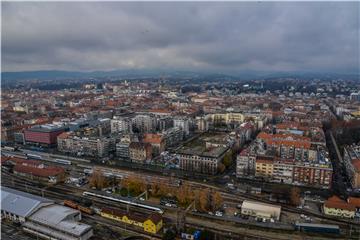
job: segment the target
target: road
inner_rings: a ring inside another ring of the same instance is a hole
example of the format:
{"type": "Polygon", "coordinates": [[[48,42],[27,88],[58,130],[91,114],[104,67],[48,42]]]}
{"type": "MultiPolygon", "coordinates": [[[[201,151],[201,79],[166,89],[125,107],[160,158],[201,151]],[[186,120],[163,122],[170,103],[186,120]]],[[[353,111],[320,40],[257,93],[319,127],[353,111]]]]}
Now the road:
{"type": "Polygon", "coordinates": [[[333,173],[332,189],[336,195],[342,196],[345,199],[347,196],[347,189],[352,186],[348,183],[345,171],[343,160],[339,150],[335,139],[332,133],[330,130],[325,133],[326,135],[327,141],[327,145],[331,159],[332,159],[333,173]]]}

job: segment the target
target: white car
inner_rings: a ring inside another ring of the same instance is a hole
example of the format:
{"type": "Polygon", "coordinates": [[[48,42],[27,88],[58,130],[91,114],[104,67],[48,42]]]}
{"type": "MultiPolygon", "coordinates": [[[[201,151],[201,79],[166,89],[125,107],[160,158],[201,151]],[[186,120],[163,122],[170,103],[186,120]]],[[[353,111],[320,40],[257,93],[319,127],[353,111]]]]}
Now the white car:
{"type": "Polygon", "coordinates": [[[223,213],[219,211],[216,211],[215,215],[219,217],[222,217],[223,215],[223,213]]]}

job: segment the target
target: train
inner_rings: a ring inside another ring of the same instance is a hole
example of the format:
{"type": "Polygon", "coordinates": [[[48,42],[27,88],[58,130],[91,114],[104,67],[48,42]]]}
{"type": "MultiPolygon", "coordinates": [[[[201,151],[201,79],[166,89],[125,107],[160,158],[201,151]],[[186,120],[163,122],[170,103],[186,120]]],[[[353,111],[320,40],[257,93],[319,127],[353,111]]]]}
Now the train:
{"type": "Polygon", "coordinates": [[[94,210],[88,207],[83,206],[71,200],[64,200],[64,205],[74,209],[76,209],[87,214],[92,215],[95,213],[94,210]]]}
{"type": "Polygon", "coordinates": [[[18,150],[18,147],[15,147],[5,146],[1,148],[6,151],[10,151],[13,152],[18,150]]]}
{"type": "Polygon", "coordinates": [[[336,234],[340,234],[340,229],[338,225],[321,224],[307,223],[301,223],[297,222],[296,224],[295,222],[295,229],[299,231],[310,233],[321,233],[336,234]]]}
{"type": "Polygon", "coordinates": [[[25,154],[27,158],[28,159],[43,160],[42,156],[34,154],[28,154],[30,153],[26,154],[25,154]]]}
{"type": "Polygon", "coordinates": [[[103,172],[103,176],[108,178],[113,177],[123,179],[123,175],[119,174],[120,173],[106,172],[107,171],[103,172]]]}
{"type": "Polygon", "coordinates": [[[126,204],[144,209],[157,212],[157,213],[162,214],[165,212],[160,208],[144,204],[135,202],[129,200],[125,200],[121,199],[99,194],[91,192],[83,192],[83,196],[90,196],[108,200],[121,203],[126,204]]]}
{"type": "Polygon", "coordinates": [[[73,163],[71,161],[62,159],[54,159],[53,162],[66,165],[70,165],[73,163]]]}

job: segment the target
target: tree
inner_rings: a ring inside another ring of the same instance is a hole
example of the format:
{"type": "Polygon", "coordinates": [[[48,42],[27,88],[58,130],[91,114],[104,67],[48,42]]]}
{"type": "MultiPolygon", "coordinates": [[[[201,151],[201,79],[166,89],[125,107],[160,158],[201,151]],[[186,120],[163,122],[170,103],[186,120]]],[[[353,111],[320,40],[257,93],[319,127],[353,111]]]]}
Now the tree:
{"type": "Polygon", "coordinates": [[[277,199],[279,202],[279,200],[283,200],[287,202],[289,202],[290,198],[290,191],[291,191],[289,187],[285,185],[277,185],[272,188],[272,197],[277,199]]]}
{"type": "Polygon", "coordinates": [[[213,193],[212,200],[213,210],[216,210],[220,208],[223,202],[223,199],[220,193],[220,192],[217,191],[213,193]]]}
{"type": "Polygon", "coordinates": [[[108,186],[108,184],[105,177],[103,175],[100,169],[95,169],[92,174],[90,178],[89,183],[91,187],[95,187],[97,189],[102,189],[108,186]]]}
{"type": "Polygon", "coordinates": [[[210,193],[209,194],[209,189],[207,189],[209,188],[205,189],[201,191],[200,191],[198,200],[199,206],[201,211],[206,212],[210,209],[209,199],[210,193]]]}
{"type": "Polygon", "coordinates": [[[225,155],[223,161],[223,163],[225,166],[226,167],[232,166],[231,165],[233,161],[232,162],[233,158],[233,155],[232,150],[229,150],[225,155]]]}
{"type": "Polygon", "coordinates": [[[146,185],[143,179],[139,177],[135,176],[130,176],[127,178],[123,179],[121,183],[123,187],[126,187],[131,192],[135,195],[137,195],[145,191],[146,191],[146,185]]]}
{"type": "Polygon", "coordinates": [[[223,173],[224,172],[226,167],[225,166],[223,163],[219,163],[218,166],[218,171],[219,173],[223,173]]]}
{"type": "Polygon", "coordinates": [[[300,199],[301,198],[300,193],[300,189],[297,187],[292,187],[291,189],[290,196],[290,200],[291,204],[295,206],[299,206],[301,202],[300,199]]]}
{"type": "Polygon", "coordinates": [[[194,199],[194,192],[191,187],[187,184],[183,184],[179,189],[176,194],[176,196],[178,200],[179,204],[180,204],[183,206],[185,206],[191,203],[194,199]]]}

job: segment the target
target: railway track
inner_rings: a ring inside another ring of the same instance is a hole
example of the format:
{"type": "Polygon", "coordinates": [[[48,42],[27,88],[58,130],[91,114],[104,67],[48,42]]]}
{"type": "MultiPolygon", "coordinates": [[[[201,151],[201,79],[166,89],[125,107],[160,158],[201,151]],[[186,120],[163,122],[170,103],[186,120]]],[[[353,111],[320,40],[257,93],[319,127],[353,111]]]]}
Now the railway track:
{"type": "Polygon", "coordinates": [[[132,226],[133,225],[125,225],[125,223],[123,228],[122,225],[124,225],[119,222],[113,222],[115,221],[105,219],[96,215],[92,216],[93,215],[83,214],[83,219],[89,224],[93,225],[93,226],[99,223],[100,220],[101,224],[109,227],[118,229],[119,231],[123,231],[125,230],[130,233],[138,235],[147,239],[161,239],[161,235],[157,234],[158,235],[151,234],[151,236],[150,236],[137,228],[132,226]]]}
{"type": "MultiPolygon", "coordinates": [[[[99,224],[118,229],[118,230],[125,231],[129,233],[139,235],[148,239],[161,239],[161,236],[157,234],[158,235],[151,234],[151,238],[149,236],[150,234],[146,234],[141,230],[137,228],[127,224],[123,226],[121,223],[117,223],[107,219],[100,217],[97,215],[93,216],[85,213],[82,213],[83,218],[85,219],[87,223],[94,224],[99,224]]],[[[38,187],[31,185],[26,186],[28,187],[23,186],[24,182],[22,179],[17,179],[13,181],[17,184],[12,185],[13,182],[7,180],[2,182],[2,185],[15,189],[22,191],[24,191],[38,195],[40,191],[45,191],[44,197],[47,197],[57,201],[54,202],[61,203],[65,199],[66,199],[69,193],[64,190],[60,190],[60,192],[53,192],[48,190],[44,190],[38,187]]],[[[106,203],[106,204],[118,209],[120,207],[114,204],[106,203]]],[[[97,200],[96,202],[101,202],[102,205],[105,203],[97,200]]],[[[144,214],[144,211],[140,212],[144,214]]],[[[59,189],[56,190],[59,191],[59,189]]]]}
{"type": "MultiPolygon", "coordinates": [[[[73,195],[75,192],[77,195],[81,195],[76,187],[60,186],[62,185],[40,188],[38,183],[23,179],[15,178],[11,179],[8,177],[2,182],[2,186],[3,185],[23,191],[27,191],[38,195],[42,193],[47,197],[54,199],[56,199],[60,204],[63,200],[68,198],[69,194],[73,195]],[[25,183],[28,183],[27,188],[25,183]]],[[[100,199],[92,198],[87,197],[86,199],[91,200],[94,206],[110,206],[116,209],[127,209],[127,205],[112,202],[104,199],[100,199]]],[[[84,216],[93,220],[97,219],[96,223],[105,224],[109,226],[116,226],[122,230],[131,229],[128,225],[124,228],[115,223],[109,222],[110,220],[102,218],[95,218],[89,215],[84,214],[84,216]]],[[[176,214],[174,214],[178,209],[167,209],[167,213],[163,216],[173,222],[177,222],[176,214]]],[[[199,225],[186,223],[195,227],[200,227],[208,229],[215,232],[216,230],[219,234],[224,232],[222,228],[207,228],[210,227],[204,220],[204,224],[199,225]]],[[[259,239],[269,240],[272,238],[265,238],[263,233],[258,235],[254,235],[254,238],[259,239]]],[[[144,213],[143,209],[139,210],[132,206],[131,211],[137,212],[144,213]]],[[[241,236],[241,234],[232,231],[233,236],[241,236]]],[[[143,231],[135,229],[134,231],[138,233],[143,231]]],[[[247,236],[251,233],[247,233],[246,236],[247,236]]]]}

